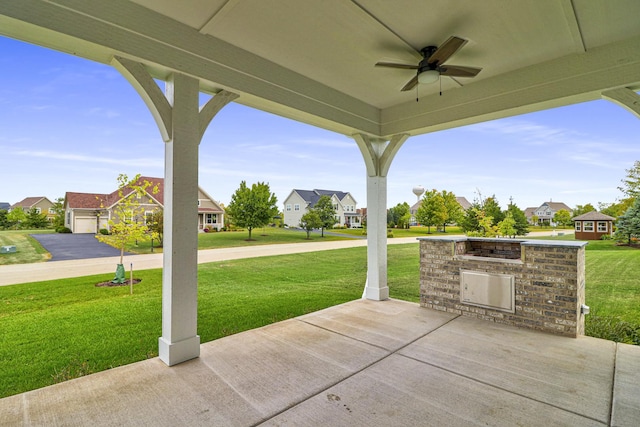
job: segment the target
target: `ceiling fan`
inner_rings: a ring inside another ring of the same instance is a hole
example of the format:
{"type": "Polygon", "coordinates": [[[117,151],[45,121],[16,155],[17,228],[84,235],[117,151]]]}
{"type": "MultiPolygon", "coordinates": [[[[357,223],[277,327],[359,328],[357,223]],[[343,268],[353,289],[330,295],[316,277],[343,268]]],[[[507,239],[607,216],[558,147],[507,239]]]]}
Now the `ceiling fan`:
{"type": "Polygon", "coordinates": [[[440,76],[457,77],[475,77],[483,68],[452,65],[443,65],[449,58],[467,43],[467,40],[456,36],[452,36],[438,47],[434,46],[427,46],[419,51],[423,58],[418,65],[403,64],[388,62],[377,62],[374,66],[404,69],[408,69],[417,70],[416,75],[404,85],[401,91],[408,91],[412,89],[419,83],[432,83],[438,81],[440,76]]]}

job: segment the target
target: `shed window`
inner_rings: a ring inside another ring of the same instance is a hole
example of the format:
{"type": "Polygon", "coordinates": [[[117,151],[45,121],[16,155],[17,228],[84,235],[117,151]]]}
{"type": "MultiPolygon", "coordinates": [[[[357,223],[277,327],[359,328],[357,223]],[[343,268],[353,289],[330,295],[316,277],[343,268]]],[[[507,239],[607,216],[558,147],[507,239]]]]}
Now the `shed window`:
{"type": "Polygon", "coordinates": [[[594,230],[594,222],[592,221],[585,221],[584,224],[584,232],[593,232],[594,230]]]}
{"type": "Polygon", "coordinates": [[[608,231],[607,222],[605,221],[598,221],[597,224],[597,231],[600,232],[606,232],[608,231]]]}
{"type": "Polygon", "coordinates": [[[575,224],[575,231],[581,232],[579,231],[581,231],[581,223],[582,225],[581,221],[576,221],[575,224]]]}

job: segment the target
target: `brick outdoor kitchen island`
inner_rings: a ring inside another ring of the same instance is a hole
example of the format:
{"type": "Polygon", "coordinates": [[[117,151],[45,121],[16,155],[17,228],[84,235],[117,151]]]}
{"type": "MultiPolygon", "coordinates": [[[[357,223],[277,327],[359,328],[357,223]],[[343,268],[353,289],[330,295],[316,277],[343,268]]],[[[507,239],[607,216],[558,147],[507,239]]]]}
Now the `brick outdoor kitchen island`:
{"type": "Polygon", "coordinates": [[[420,306],[480,319],[572,337],[584,334],[584,315],[589,312],[585,304],[585,242],[458,237],[454,238],[420,238],[420,306]]]}

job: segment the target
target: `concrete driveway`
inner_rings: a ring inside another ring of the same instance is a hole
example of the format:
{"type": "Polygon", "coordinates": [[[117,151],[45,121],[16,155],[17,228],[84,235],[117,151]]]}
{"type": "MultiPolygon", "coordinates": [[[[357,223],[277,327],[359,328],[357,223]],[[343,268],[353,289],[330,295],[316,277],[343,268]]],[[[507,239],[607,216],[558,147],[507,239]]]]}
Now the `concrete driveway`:
{"type": "MultiPolygon", "coordinates": [[[[51,255],[51,261],[73,260],[80,259],[111,257],[120,256],[120,251],[108,245],[98,241],[93,234],[56,234],[33,234],[30,236],[38,241],[51,255]]],[[[124,253],[127,255],[133,255],[129,253],[124,253]]]]}

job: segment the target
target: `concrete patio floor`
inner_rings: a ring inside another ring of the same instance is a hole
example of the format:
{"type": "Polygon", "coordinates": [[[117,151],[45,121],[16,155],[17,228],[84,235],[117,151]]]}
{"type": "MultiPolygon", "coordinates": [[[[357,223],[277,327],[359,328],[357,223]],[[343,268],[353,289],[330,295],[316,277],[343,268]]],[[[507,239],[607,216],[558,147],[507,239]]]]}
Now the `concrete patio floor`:
{"type": "Polygon", "coordinates": [[[394,300],[380,302],[359,300],[203,344],[200,358],[169,368],[156,358],[128,365],[0,400],[0,425],[53,426],[118,426],[122,425],[151,426],[448,426],[469,425],[518,426],[593,425],[637,426],[640,419],[640,347],[586,337],[572,339],[504,326],[423,308],[416,304],[394,300]]]}

